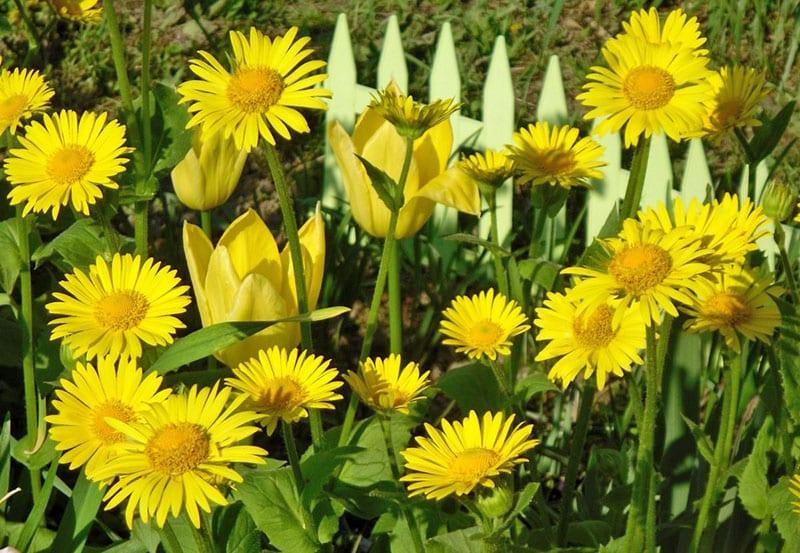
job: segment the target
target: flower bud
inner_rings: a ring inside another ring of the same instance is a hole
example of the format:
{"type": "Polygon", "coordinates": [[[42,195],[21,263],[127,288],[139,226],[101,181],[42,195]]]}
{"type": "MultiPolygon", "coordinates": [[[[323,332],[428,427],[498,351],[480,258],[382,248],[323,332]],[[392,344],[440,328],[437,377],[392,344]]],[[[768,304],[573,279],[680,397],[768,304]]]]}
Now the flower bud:
{"type": "Polygon", "coordinates": [[[510,511],[513,506],[513,494],[509,488],[503,483],[499,483],[496,487],[478,494],[475,500],[475,504],[479,512],[488,519],[500,518],[510,511]]]}
{"type": "Polygon", "coordinates": [[[789,185],[778,179],[773,179],[767,186],[766,190],[764,191],[761,204],[765,215],[777,222],[784,222],[790,218],[797,203],[797,193],[793,186],[789,185]]]}

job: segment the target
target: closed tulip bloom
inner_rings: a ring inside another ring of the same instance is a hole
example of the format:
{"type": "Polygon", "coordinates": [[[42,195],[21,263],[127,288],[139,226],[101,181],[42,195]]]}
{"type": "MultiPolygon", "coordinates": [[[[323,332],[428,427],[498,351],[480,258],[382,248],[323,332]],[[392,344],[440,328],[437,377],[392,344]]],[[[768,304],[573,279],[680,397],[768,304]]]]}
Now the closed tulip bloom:
{"type": "MultiPolygon", "coordinates": [[[[364,167],[357,158],[356,153],[390,176],[395,182],[399,181],[406,147],[404,138],[400,136],[393,125],[381,116],[375,108],[367,108],[357,121],[351,137],[337,121],[329,127],[330,142],[339,166],[353,216],[358,224],[371,235],[381,238],[386,237],[389,225],[390,212],[375,191],[364,167]]],[[[396,233],[397,239],[412,236],[429,220],[436,202],[477,216],[480,210],[480,199],[477,187],[471,179],[456,179],[445,172],[453,141],[452,129],[448,119],[430,129],[414,141],[413,155],[404,189],[405,203],[400,210],[396,233]]]]}
{"type": "Polygon", "coordinates": [[[175,166],[171,173],[174,189],[180,201],[189,208],[200,211],[210,210],[223,204],[229,199],[236,187],[244,167],[247,155],[246,151],[236,148],[233,138],[225,138],[223,133],[218,132],[210,136],[202,136],[199,130],[194,136],[193,145],[182,161],[175,166]]]}
{"type": "MultiPolygon", "coordinates": [[[[229,321],[257,321],[281,319],[299,314],[291,257],[287,247],[280,253],[273,236],[261,218],[250,209],[230,224],[215,247],[198,226],[186,223],[183,230],[184,249],[195,296],[203,326],[229,321]]],[[[325,235],[323,218],[318,207],[314,216],[305,223],[299,232],[303,258],[309,309],[314,309],[320,292],[325,260],[325,235]]],[[[231,368],[256,356],[260,350],[275,346],[291,349],[300,342],[299,323],[282,323],[273,326],[217,353],[216,357],[231,368]]]]}

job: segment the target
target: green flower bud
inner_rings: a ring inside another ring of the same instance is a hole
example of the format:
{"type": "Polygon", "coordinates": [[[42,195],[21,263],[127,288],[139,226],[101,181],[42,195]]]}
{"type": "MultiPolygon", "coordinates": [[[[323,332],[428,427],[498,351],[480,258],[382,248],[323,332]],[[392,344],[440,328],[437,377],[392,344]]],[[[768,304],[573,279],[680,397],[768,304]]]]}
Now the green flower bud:
{"type": "Polygon", "coordinates": [[[501,482],[494,489],[488,489],[478,494],[475,499],[475,504],[479,512],[488,519],[500,518],[510,511],[513,506],[513,494],[509,488],[501,482]]]}
{"type": "Polygon", "coordinates": [[[797,193],[793,186],[785,183],[782,180],[774,179],[768,185],[762,196],[762,207],[765,214],[776,222],[784,222],[790,218],[794,210],[797,203],[797,193]]]}

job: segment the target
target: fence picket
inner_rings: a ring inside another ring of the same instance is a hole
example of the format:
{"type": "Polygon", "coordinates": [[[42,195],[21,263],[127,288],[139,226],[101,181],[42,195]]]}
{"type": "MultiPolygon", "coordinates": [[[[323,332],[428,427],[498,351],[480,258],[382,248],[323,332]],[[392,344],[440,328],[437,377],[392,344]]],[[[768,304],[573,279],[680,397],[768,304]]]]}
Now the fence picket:
{"type": "MultiPolygon", "coordinates": [[[[624,174],[621,166],[622,152],[622,142],[619,133],[608,133],[603,135],[593,135],[594,139],[605,149],[602,159],[607,165],[600,169],[603,176],[602,180],[593,182],[593,189],[587,195],[586,201],[588,203],[585,228],[586,232],[585,237],[588,244],[593,238],[598,235],[609,214],[617,201],[621,198],[627,178],[624,174]]],[[[599,124],[601,120],[595,120],[593,129],[599,124]]]]}
{"type": "Polygon", "coordinates": [[[408,89],[408,71],[405,58],[397,16],[393,14],[388,19],[384,40],[377,68],[377,89],[385,88],[393,79],[403,93],[407,93],[408,89]]]}
{"type": "Polygon", "coordinates": [[[670,203],[673,179],[672,165],[669,154],[666,135],[664,133],[652,136],[651,140],[646,174],[642,192],[641,205],[645,207],[654,207],[660,203],[670,203]]]}
{"type": "Polygon", "coordinates": [[[704,201],[708,195],[709,186],[713,188],[713,183],[701,139],[691,139],[689,144],[684,172],[682,177],[680,194],[685,203],[687,203],[696,197],[699,201],[704,201]]]}

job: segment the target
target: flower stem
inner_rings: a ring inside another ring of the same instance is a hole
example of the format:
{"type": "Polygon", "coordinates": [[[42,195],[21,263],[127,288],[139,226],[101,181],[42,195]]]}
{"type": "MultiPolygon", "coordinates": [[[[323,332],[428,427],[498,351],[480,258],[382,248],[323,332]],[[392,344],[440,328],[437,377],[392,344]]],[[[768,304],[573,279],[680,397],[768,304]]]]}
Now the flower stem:
{"type": "Polygon", "coordinates": [[[785,277],[789,287],[794,303],[798,305],[798,290],[793,268],[792,264],[788,256],[785,245],[786,238],[782,223],[778,221],[775,221],[774,239],[779,249],[779,254],[783,268],[785,277]]]}
{"type": "Polygon", "coordinates": [[[389,316],[390,314],[390,349],[391,353],[402,354],[402,294],[400,282],[399,245],[396,241],[390,255],[388,270],[389,316]]]}
{"type": "MultiPolygon", "coordinates": [[[[399,465],[393,444],[390,418],[379,413],[377,417],[379,421],[386,447],[388,457],[393,477],[398,484],[401,475],[399,465]]],[[[408,525],[416,553],[425,553],[425,548],[420,529],[412,512],[405,506],[400,506],[408,525]]]]}
{"type": "Polygon", "coordinates": [[[714,452],[714,461],[710,468],[709,475],[696,522],[689,551],[693,553],[700,551],[711,551],[713,545],[716,522],[716,516],[710,516],[717,511],[720,492],[725,480],[719,477],[727,475],[731,457],[731,453],[735,428],[741,380],[741,355],[724,355],[724,369],[727,373],[726,378],[727,383],[723,392],[723,402],[719,429],[714,452]]]}
{"type": "Polygon", "coordinates": [[[507,382],[506,377],[501,366],[495,361],[487,358],[487,362],[491,369],[498,383],[501,392],[504,397],[508,400],[510,406],[511,393],[507,382]]]}
{"type": "Polygon", "coordinates": [[[290,466],[291,466],[294,478],[298,492],[301,492],[304,484],[304,480],[301,471],[299,457],[296,444],[290,424],[282,420],[281,425],[282,436],[284,441],[290,466]]]}
{"type": "Polygon", "coordinates": [[[571,512],[580,462],[584,452],[584,446],[588,432],[591,410],[595,394],[595,385],[588,380],[584,383],[578,416],[572,440],[565,481],[565,486],[561,504],[561,513],[557,528],[558,546],[564,546],[566,541],[567,527],[571,512]]]}
{"type": "MultiPolygon", "coordinates": [[[[30,442],[28,446],[32,448],[37,441],[38,427],[38,418],[37,413],[38,395],[36,390],[34,357],[33,322],[33,302],[30,260],[29,225],[27,218],[22,215],[23,209],[21,205],[16,207],[17,224],[21,265],[19,276],[20,283],[21,301],[19,316],[19,321],[22,333],[22,361],[27,435],[30,442]]],[[[31,469],[30,474],[32,494],[34,498],[38,497],[40,489],[40,479],[38,469],[31,469]]]]}
{"type": "Polygon", "coordinates": [[[620,223],[626,219],[634,216],[640,205],[643,187],[646,174],[649,154],[650,138],[641,138],[636,146],[634,153],[626,191],[620,211],[620,223]]]}
{"type": "Polygon", "coordinates": [[[40,35],[38,33],[37,27],[31,18],[24,4],[21,0],[14,0],[15,5],[25,26],[29,36],[28,38],[29,46],[29,56],[30,54],[30,50],[36,49],[40,54],[44,51],[40,35]]]}
{"type": "Polygon", "coordinates": [[[630,553],[640,553],[647,550],[646,545],[655,545],[655,516],[649,525],[647,516],[648,508],[655,493],[655,489],[651,484],[654,467],[653,455],[655,428],[659,397],[659,374],[655,327],[652,323],[647,329],[647,345],[645,375],[646,379],[646,391],[643,417],[638,421],[639,431],[639,445],[637,451],[635,471],[631,502],[626,528],[626,550],[630,553]]]}
{"type": "MultiPolygon", "coordinates": [[[[489,208],[491,227],[491,238],[493,243],[497,246],[498,250],[501,246],[499,236],[496,205],[496,191],[492,190],[489,194],[486,195],[487,204],[489,208]]],[[[495,268],[496,278],[499,290],[504,296],[509,297],[509,288],[507,275],[501,258],[498,251],[492,251],[495,268]]]]}
{"type": "Polygon", "coordinates": [[[204,210],[200,211],[201,227],[203,231],[210,240],[212,240],[212,215],[211,210],[204,210]]]}
{"type": "Polygon", "coordinates": [[[152,170],[152,137],[150,101],[151,20],[152,12],[152,0],[144,0],[143,13],[142,48],[142,65],[140,82],[142,138],[141,142],[142,146],[143,167],[139,176],[136,180],[135,188],[137,199],[134,206],[135,218],[135,237],[136,253],[143,257],[147,256],[148,248],[148,232],[149,200],[143,198],[147,193],[147,186],[152,170]]]}

